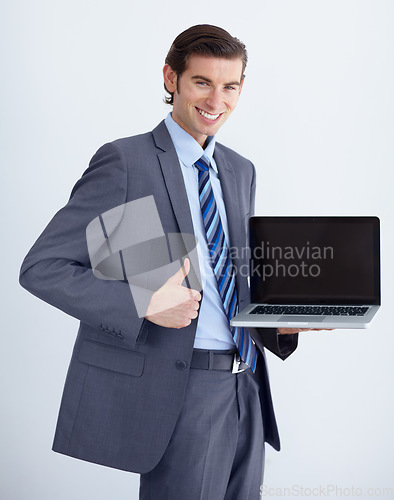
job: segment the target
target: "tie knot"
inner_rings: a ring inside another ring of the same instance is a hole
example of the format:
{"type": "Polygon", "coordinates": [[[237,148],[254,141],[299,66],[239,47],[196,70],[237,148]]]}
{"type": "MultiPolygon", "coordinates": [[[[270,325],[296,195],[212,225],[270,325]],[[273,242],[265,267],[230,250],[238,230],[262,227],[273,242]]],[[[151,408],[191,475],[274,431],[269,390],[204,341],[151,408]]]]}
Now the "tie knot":
{"type": "Polygon", "coordinates": [[[209,169],[210,162],[209,160],[206,156],[202,156],[195,164],[196,167],[201,171],[208,171],[209,169]]]}

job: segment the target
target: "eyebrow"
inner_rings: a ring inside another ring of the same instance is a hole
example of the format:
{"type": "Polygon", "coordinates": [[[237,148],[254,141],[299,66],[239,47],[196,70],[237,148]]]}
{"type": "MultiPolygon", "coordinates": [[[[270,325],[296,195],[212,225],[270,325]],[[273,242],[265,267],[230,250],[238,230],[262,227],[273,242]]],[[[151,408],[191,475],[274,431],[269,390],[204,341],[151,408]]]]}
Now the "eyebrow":
{"type": "MultiPolygon", "coordinates": [[[[203,80],[207,82],[208,83],[212,83],[212,80],[206,77],[198,75],[192,77],[193,80],[203,80]]],[[[238,81],[232,81],[234,82],[230,82],[223,84],[226,86],[233,86],[235,85],[240,86],[240,82],[238,81]]]]}

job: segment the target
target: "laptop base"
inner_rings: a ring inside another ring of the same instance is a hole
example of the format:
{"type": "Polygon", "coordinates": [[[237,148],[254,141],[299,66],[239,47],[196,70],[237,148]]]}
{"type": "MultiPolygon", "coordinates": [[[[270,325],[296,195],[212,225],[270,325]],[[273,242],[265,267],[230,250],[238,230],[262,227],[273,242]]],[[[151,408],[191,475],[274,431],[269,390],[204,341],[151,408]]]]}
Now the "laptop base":
{"type": "Polygon", "coordinates": [[[254,309],[263,304],[250,304],[245,308],[230,321],[231,326],[243,327],[280,328],[307,328],[330,329],[364,329],[368,327],[380,306],[359,306],[362,307],[368,307],[367,313],[362,316],[343,316],[345,315],[333,316],[305,315],[277,314],[250,314],[254,309]]]}

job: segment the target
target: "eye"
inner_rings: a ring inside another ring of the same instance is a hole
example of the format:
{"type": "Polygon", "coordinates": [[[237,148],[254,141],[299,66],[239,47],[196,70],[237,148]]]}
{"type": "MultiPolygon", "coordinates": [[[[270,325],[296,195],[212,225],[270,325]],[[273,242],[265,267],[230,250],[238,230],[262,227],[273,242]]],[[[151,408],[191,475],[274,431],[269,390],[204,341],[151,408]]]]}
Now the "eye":
{"type": "Polygon", "coordinates": [[[207,82],[203,81],[197,81],[197,85],[203,86],[207,86],[208,84],[207,82]]]}
{"type": "Polygon", "coordinates": [[[232,86],[226,86],[225,88],[226,90],[235,91],[236,89],[236,87],[232,86]]]}

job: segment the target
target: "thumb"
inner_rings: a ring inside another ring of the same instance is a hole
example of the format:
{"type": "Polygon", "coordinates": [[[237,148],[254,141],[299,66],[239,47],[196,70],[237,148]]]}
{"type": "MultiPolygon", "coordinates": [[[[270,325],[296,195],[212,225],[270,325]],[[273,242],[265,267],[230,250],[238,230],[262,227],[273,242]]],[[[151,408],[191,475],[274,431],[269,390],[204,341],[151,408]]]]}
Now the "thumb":
{"type": "Polygon", "coordinates": [[[184,263],[178,271],[171,277],[167,280],[175,283],[181,285],[184,279],[188,274],[190,270],[190,261],[187,257],[184,261],[184,263]]]}

